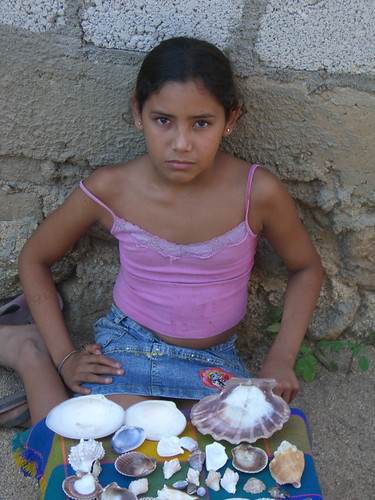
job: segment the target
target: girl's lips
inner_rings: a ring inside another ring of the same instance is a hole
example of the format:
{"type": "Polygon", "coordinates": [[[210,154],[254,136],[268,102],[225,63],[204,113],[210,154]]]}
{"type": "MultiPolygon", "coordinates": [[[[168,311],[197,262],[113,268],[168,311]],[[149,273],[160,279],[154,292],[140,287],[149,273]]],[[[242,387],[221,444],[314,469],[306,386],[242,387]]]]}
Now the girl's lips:
{"type": "Polygon", "coordinates": [[[167,162],[172,168],[181,170],[189,168],[193,165],[193,162],[177,160],[170,160],[167,162]]]}

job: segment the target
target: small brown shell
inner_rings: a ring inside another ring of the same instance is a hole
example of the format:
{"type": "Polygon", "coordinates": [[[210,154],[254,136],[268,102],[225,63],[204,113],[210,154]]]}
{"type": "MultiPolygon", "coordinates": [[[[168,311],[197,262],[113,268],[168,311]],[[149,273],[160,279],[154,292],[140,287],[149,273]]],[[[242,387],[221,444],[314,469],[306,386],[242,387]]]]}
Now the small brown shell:
{"type": "Polygon", "coordinates": [[[101,493],[102,489],[99,483],[97,478],[92,474],[88,473],[81,476],[70,476],[65,479],[62,485],[63,490],[66,495],[70,498],[74,500],[95,500],[97,496],[101,493]],[[92,484],[92,488],[90,488],[88,493],[83,492],[92,484]]]}
{"type": "Polygon", "coordinates": [[[239,445],[232,449],[233,460],[232,461],[233,467],[242,472],[249,473],[256,473],[262,471],[267,465],[268,461],[268,457],[266,452],[262,449],[251,445],[246,443],[243,443],[239,445]]]}
{"type": "Polygon", "coordinates": [[[270,463],[269,468],[271,475],[276,482],[281,485],[290,484],[297,488],[301,487],[301,478],[304,470],[305,464],[304,454],[298,448],[287,441],[283,441],[275,452],[273,458],[270,463]]]}
{"type": "Polygon", "coordinates": [[[138,452],[127,452],[118,457],[115,462],[115,467],[118,472],[126,476],[135,477],[142,477],[147,475],[154,471],[157,465],[157,461],[156,458],[146,456],[145,454],[138,452]]]}
{"type": "Polygon", "coordinates": [[[245,492],[255,494],[263,492],[266,488],[266,485],[259,479],[254,477],[249,479],[248,479],[244,485],[243,488],[245,492]]]}

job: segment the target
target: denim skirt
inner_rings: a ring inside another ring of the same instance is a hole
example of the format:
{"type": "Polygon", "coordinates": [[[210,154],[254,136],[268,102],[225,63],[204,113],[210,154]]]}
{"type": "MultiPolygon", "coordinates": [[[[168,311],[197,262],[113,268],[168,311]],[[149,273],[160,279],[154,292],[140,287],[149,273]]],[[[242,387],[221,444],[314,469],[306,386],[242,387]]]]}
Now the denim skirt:
{"type": "Polygon", "coordinates": [[[82,384],[91,389],[93,394],[109,395],[114,394],[134,394],[155,397],[190,399],[198,399],[217,392],[225,385],[226,380],[232,377],[250,377],[250,373],[238,355],[235,346],[236,335],[225,342],[204,350],[196,350],[175,346],[167,343],[129,318],[116,307],[112,306],[108,315],[98,321],[95,325],[95,333],[96,343],[100,344],[104,355],[121,363],[125,373],[121,376],[113,376],[112,384],[82,384]]]}

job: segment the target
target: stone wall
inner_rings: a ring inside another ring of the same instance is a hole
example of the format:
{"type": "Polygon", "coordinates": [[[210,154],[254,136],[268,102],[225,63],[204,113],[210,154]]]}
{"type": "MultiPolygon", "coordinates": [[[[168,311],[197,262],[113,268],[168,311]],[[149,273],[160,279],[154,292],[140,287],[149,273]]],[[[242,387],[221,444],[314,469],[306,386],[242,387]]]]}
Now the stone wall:
{"type": "MultiPolygon", "coordinates": [[[[213,41],[230,55],[248,110],[224,148],[252,162],[258,162],[278,175],[286,184],[296,201],[300,214],[322,257],[326,276],[321,298],[309,331],[311,338],[336,338],[345,332],[363,338],[374,326],[374,134],[375,102],[374,79],[375,3],[371,0],[234,0],[227,2],[213,0],[85,1],[61,0],[2,0],[0,12],[0,170],[0,304],[20,292],[17,270],[17,257],[25,240],[43,219],[58,206],[79,181],[100,165],[127,160],[145,151],[142,139],[132,126],[129,109],[129,99],[138,67],[146,51],[162,39],[176,35],[192,35],[213,41]]],[[[117,253],[114,241],[95,227],[54,269],[54,275],[64,299],[66,318],[77,340],[91,338],[91,324],[107,309],[117,268],[117,253]]],[[[245,324],[255,337],[262,334],[271,305],[281,304],[286,271],[266,243],[261,241],[250,291],[249,314],[245,324]]]]}

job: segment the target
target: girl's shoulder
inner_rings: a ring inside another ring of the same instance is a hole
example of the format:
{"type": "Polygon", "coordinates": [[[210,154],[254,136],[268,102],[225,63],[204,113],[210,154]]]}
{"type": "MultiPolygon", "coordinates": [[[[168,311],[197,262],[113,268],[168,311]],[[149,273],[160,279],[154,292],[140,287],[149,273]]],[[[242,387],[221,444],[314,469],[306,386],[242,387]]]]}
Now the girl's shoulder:
{"type": "Polygon", "coordinates": [[[137,160],[130,160],[132,161],[109,165],[98,168],[83,181],[86,188],[91,192],[101,199],[106,199],[107,197],[114,196],[117,192],[121,192],[124,185],[128,185],[131,180],[136,169],[137,160]]]}

